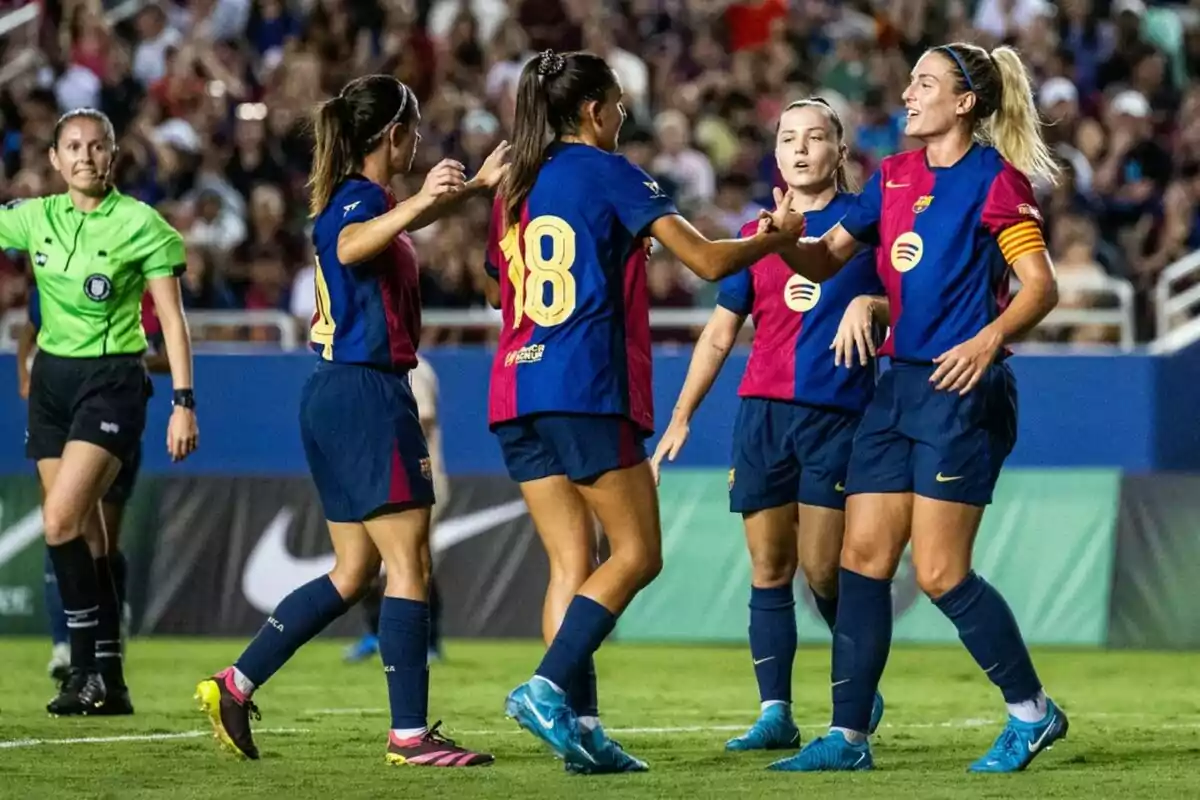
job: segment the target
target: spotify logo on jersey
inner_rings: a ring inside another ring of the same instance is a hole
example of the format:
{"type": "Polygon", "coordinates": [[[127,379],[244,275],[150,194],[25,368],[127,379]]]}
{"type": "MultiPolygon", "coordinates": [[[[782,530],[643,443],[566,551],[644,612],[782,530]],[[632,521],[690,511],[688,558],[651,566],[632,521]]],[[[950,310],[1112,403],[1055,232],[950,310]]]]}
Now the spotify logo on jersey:
{"type": "Polygon", "coordinates": [[[913,269],[919,264],[923,255],[923,240],[917,233],[910,231],[902,234],[895,239],[890,251],[891,262],[894,269],[899,272],[904,273],[913,269]]]}
{"type": "Polygon", "coordinates": [[[788,280],[784,289],[784,301],[788,308],[798,313],[809,312],[818,302],[821,295],[821,286],[797,274],[793,274],[788,280]]]}
{"type": "Polygon", "coordinates": [[[110,296],[112,292],[112,283],[110,278],[102,274],[92,274],[85,279],[83,288],[85,293],[89,299],[98,302],[106,301],[110,296]]]}

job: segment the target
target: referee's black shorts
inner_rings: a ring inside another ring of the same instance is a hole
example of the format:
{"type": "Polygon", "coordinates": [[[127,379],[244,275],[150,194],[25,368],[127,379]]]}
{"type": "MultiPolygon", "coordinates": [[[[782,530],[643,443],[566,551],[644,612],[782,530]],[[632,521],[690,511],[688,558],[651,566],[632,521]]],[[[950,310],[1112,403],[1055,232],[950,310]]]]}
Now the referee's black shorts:
{"type": "Polygon", "coordinates": [[[27,457],[36,460],[61,457],[66,442],[73,440],[90,442],[103,448],[118,458],[124,466],[136,469],[140,454],[141,437],[145,427],[147,405],[152,387],[141,355],[120,355],[91,358],[62,358],[43,351],[35,357],[31,373],[26,450],[27,457]]]}

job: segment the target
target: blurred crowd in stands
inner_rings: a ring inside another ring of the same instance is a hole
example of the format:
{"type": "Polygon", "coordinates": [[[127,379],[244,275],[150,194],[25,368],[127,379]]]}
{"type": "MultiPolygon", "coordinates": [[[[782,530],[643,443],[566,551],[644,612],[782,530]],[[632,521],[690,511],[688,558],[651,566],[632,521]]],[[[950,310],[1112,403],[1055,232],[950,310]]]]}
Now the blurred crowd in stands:
{"type": "MultiPolygon", "coordinates": [[[[1053,257],[1062,275],[1108,274],[1129,280],[1138,291],[1143,315],[1158,272],[1200,244],[1200,93],[1190,79],[1200,71],[1200,3],[1164,5],[1133,0],[434,0],[191,0],[184,3],[102,0],[57,0],[43,4],[40,21],[5,35],[0,108],[4,127],[0,196],[24,197],[62,190],[45,154],[55,119],[64,109],[98,106],[114,120],[120,147],[115,183],[124,191],[158,207],[190,243],[184,302],[193,309],[280,309],[306,319],[314,303],[304,184],[309,163],[308,110],[354,75],[388,71],[411,85],[421,101],[423,142],[405,196],[440,157],[455,156],[473,171],[509,127],[518,72],[529,55],[543,49],[587,49],[606,56],[623,81],[630,118],[621,136],[625,154],[652,174],[697,226],[711,236],[731,235],[767,201],[776,179],[772,137],[778,112],[788,101],[817,92],[831,101],[846,118],[856,173],[864,178],[885,155],[906,149],[900,99],[911,66],[926,46],[955,40],[1016,45],[1034,74],[1048,134],[1068,171],[1058,187],[1040,187],[1053,257]],[[14,69],[18,56],[31,57],[28,68],[14,69]]],[[[481,200],[463,216],[418,232],[424,303],[429,308],[461,309],[484,306],[481,284],[488,204],[481,200]]],[[[665,253],[650,264],[649,284],[657,307],[710,307],[715,289],[694,279],[665,253]]],[[[29,268],[18,253],[0,257],[0,310],[24,303],[29,268]]],[[[1060,334],[1077,342],[1110,338],[1111,330],[1077,327],[1060,334]]],[[[1088,292],[1065,292],[1064,307],[1098,302],[1088,292]]],[[[455,341],[460,332],[428,331],[436,341],[455,341]]],[[[659,332],[660,339],[688,337],[687,330],[659,332]]]]}

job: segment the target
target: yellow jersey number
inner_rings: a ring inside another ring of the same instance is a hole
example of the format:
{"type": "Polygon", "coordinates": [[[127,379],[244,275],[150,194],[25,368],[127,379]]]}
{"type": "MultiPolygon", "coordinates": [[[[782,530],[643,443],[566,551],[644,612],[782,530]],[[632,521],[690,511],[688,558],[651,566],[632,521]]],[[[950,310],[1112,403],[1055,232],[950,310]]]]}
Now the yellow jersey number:
{"type": "Polygon", "coordinates": [[[336,325],[331,316],[330,310],[331,306],[328,287],[318,257],[315,261],[315,273],[314,277],[315,293],[315,313],[310,329],[310,340],[313,344],[322,345],[322,357],[327,360],[333,360],[333,344],[336,325]]]}
{"type": "Polygon", "coordinates": [[[566,221],[553,215],[542,215],[531,220],[525,227],[522,250],[519,224],[511,226],[499,245],[508,265],[507,276],[515,291],[513,327],[517,329],[525,315],[540,327],[551,327],[563,323],[576,309],[576,283],[571,271],[576,259],[576,233],[566,221]],[[544,254],[543,239],[548,239],[550,244],[549,256],[544,254]]]}

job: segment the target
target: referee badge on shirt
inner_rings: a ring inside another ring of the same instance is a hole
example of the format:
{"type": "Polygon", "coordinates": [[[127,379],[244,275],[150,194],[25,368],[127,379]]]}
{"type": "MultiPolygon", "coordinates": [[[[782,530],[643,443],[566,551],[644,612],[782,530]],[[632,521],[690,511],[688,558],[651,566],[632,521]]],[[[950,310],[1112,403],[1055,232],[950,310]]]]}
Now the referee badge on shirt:
{"type": "Polygon", "coordinates": [[[929,208],[935,198],[931,195],[925,195],[918,198],[913,207],[913,214],[919,214],[929,208]]]}
{"type": "Polygon", "coordinates": [[[48,254],[37,250],[34,255],[34,264],[38,267],[44,267],[48,262],[48,254]]]}
{"type": "Polygon", "coordinates": [[[88,298],[97,302],[102,302],[108,299],[112,292],[112,283],[110,278],[104,274],[95,273],[85,278],[84,285],[84,291],[88,298]]]}

